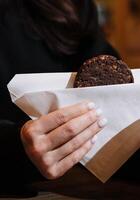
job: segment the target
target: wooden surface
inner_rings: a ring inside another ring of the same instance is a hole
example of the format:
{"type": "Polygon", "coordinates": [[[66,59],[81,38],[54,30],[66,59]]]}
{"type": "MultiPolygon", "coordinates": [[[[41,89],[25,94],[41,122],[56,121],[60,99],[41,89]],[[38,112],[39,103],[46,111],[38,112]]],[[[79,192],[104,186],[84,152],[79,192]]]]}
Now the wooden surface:
{"type": "MultiPolygon", "coordinates": [[[[99,181],[89,172],[83,167],[80,165],[78,165],[71,170],[63,177],[57,180],[53,181],[47,181],[44,183],[40,183],[34,184],[34,187],[38,188],[41,192],[38,196],[33,198],[29,198],[29,200],[74,200],[79,199],[84,200],[88,199],[97,200],[139,200],[140,198],[140,182],[128,181],[116,179],[115,178],[110,180],[105,184],[104,184],[99,181]]],[[[10,200],[10,198],[6,198],[6,200],[10,200]]],[[[5,198],[0,198],[3,199],[5,198]]]]}

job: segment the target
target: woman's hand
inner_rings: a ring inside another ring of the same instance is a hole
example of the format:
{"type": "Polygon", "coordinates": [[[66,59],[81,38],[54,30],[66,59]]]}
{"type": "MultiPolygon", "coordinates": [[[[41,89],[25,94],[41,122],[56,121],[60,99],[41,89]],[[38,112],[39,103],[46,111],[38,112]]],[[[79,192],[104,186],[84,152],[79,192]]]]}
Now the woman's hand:
{"type": "Polygon", "coordinates": [[[82,159],[86,153],[90,150],[95,142],[95,136],[106,124],[106,119],[101,117],[102,110],[98,109],[95,109],[95,104],[91,102],[82,102],[82,103],[67,107],[61,109],[44,116],[42,116],[38,119],[29,121],[22,127],[21,132],[21,138],[26,152],[29,157],[36,166],[39,169],[43,176],[49,179],[53,179],[57,178],[61,176],[82,159]]]}

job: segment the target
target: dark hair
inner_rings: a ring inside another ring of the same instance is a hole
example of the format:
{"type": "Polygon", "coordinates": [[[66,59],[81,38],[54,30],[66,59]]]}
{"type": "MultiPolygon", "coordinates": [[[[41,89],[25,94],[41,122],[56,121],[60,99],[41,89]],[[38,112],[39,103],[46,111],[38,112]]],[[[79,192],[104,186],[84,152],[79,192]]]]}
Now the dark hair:
{"type": "Polygon", "coordinates": [[[96,7],[93,0],[9,0],[12,1],[16,1],[19,7],[24,10],[23,15],[25,23],[29,25],[32,29],[34,31],[43,39],[50,49],[53,52],[60,55],[71,55],[76,53],[80,47],[80,44],[87,40],[91,40],[95,37],[97,28],[97,16],[96,7]]]}

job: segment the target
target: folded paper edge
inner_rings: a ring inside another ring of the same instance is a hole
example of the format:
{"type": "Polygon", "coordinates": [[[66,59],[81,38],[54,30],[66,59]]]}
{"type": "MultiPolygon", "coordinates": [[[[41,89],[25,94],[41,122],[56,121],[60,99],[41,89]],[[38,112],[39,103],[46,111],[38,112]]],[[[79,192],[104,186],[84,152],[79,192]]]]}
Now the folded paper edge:
{"type": "MultiPolygon", "coordinates": [[[[22,97],[25,93],[25,92],[21,94],[17,95],[19,94],[15,94],[14,90],[12,85],[15,80],[16,77],[22,75],[26,75],[26,74],[15,74],[8,84],[7,85],[8,91],[10,92],[12,101],[15,102],[17,99],[22,97]]],[[[68,88],[68,87],[72,87],[72,83],[70,82],[74,82],[74,79],[77,73],[78,72],[69,72],[66,74],[71,74],[67,84],[67,90],[68,88]]],[[[139,72],[140,74],[140,69],[132,69],[132,72],[135,80],[136,73],[139,72]]],[[[46,74],[47,75],[51,73],[38,73],[37,75],[36,73],[35,76],[43,74],[46,74]]],[[[56,74],[60,74],[61,75],[66,73],[54,73],[56,74]]],[[[33,75],[35,74],[27,74],[27,77],[29,75],[33,75]]],[[[27,93],[31,93],[31,91],[27,91],[27,93]]],[[[136,84],[140,84],[138,83],[136,82],[136,84]]],[[[51,74],[53,74],[52,72],[51,74]]],[[[74,89],[73,87],[72,89],[74,89]]]]}

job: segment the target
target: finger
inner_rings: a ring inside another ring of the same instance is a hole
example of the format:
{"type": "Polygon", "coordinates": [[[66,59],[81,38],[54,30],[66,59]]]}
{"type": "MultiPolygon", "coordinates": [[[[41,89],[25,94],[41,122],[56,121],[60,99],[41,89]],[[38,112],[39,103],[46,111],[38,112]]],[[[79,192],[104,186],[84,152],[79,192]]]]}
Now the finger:
{"type": "Polygon", "coordinates": [[[59,176],[62,176],[64,174],[71,168],[76,164],[81,161],[84,156],[90,151],[93,145],[91,142],[92,141],[87,141],[86,143],[77,150],[65,158],[57,164],[57,171],[59,172],[59,176]]]}
{"type": "Polygon", "coordinates": [[[85,114],[72,120],[51,132],[51,134],[46,135],[46,141],[48,145],[48,147],[47,145],[49,151],[54,149],[66,143],[80,133],[90,126],[92,124],[96,122],[98,118],[97,112],[99,111],[92,110],[85,114]]]}
{"type": "Polygon", "coordinates": [[[79,148],[85,143],[89,140],[93,140],[92,139],[98,132],[102,130],[103,129],[99,126],[98,122],[97,122],[93,124],[81,133],[75,137],[67,143],[66,143],[62,146],[55,150],[51,152],[53,157],[56,160],[54,161],[59,161],[67,156],[78,149],[79,148]]]}
{"type": "Polygon", "coordinates": [[[75,105],[74,105],[62,108],[58,110],[47,115],[44,115],[37,120],[40,125],[41,132],[42,132],[46,133],[64,124],[70,120],[79,116],[95,108],[95,103],[86,101],[75,105]]]}

